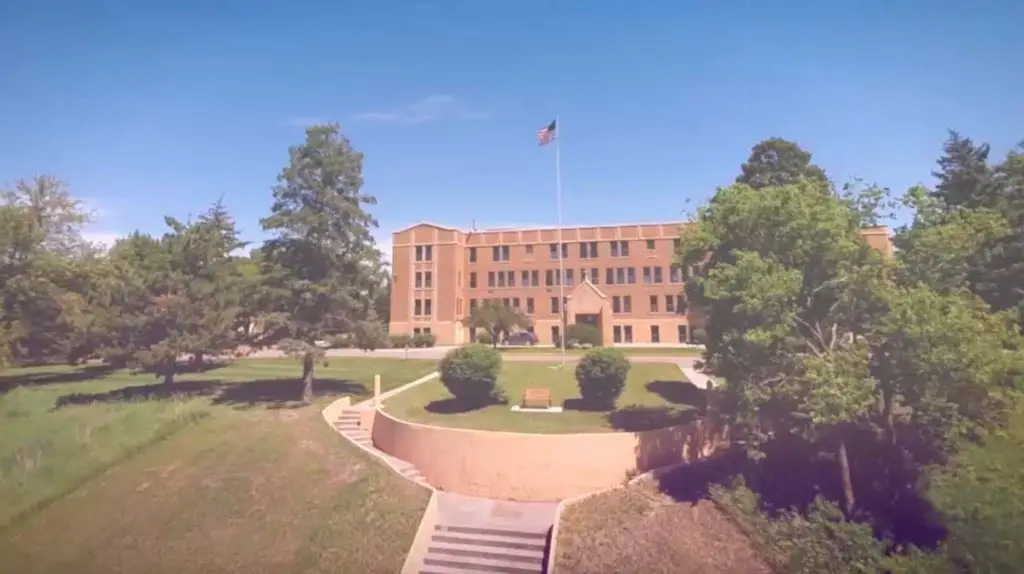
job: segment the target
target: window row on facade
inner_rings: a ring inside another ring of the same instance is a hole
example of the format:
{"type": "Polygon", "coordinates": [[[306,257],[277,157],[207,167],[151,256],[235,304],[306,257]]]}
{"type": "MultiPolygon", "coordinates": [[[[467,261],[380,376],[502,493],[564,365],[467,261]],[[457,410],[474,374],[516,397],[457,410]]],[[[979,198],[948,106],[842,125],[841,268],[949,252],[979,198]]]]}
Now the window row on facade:
{"type": "MultiPolygon", "coordinates": [[[[685,313],[685,299],[683,295],[648,295],[648,313],[670,313],[681,314],[685,313]]],[[[536,313],[535,298],[531,297],[522,298],[516,297],[501,298],[469,299],[469,310],[470,314],[478,306],[490,301],[511,308],[520,310],[529,315],[536,313]],[[520,304],[525,301],[525,308],[520,304]]],[[[633,297],[629,295],[612,297],[612,314],[633,314],[633,297]]],[[[554,314],[562,313],[563,308],[558,297],[549,297],[549,313],[554,314]]],[[[568,298],[564,298],[563,302],[567,302],[568,298]]]]}
{"type": "MultiPolygon", "coordinates": [[[[633,335],[634,331],[632,325],[615,325],[612,327],[613,343],[633,343],[634,339],[633,335]]],[[[676,324],[675,334],[677,343],[691,343],[691,333],[688,324],[676,324]]],[[[661,326],[657,325],[650,325],[650,343],[657,343],[667,342],[662,340],[661,326]]],[[[552,342],[558,342],[560,339],[561,331],[560,326],[554,325],[550,327],[551,338],[552,342]]],[[[477,328],[469,328],[470,340],[476,340],[477,328]]],[[[526,329],[531,333],[536,332],[532,326],[526,329]]],[[[429,328],[424,331],[429,332],[429,328]]]]}
{"type": "MultiPolygon", "coordinates": [[[[610,257],[629,257],[631,240],[615,240],[613,241],[592,241],[576,242],[579,259],[595,259],[601,256],[601,245],[604,244],[610,257]]],[[[570,252],[570,243],[564,242],[560,244],[556,242],[547,244],[548,257],[553,260],[568,259],[570,252]]],[[[514,246],[504,245],[490,246],[491,256],[491,262],[506,262],[511,260],[511,251],[514,246]]],[[[488,248],[468,247],[469,263],[479,262],[479,250],[488,248]]],[[[641,240],[647,252],[652,252],[656,251],[658,240],[652,239],[641,240]]],[[[515,247],[523,248],[526,259],[535,256],[535,245],[527,244],[515,247]]],[[[680,239],[672,239],[674,251],[680,247],[680,239]]]]}
{"type": "MultiPolygon", "coordinates": [[[[668,283],[673,284],[683,284],[684,274],[681,268],[672,265],[668,270],[661,266],[646,266],[641,268],[629,267],[606,268],[603,277],[605,285],[637,285],[638,271],[642,284],[653,285],[668,283]]],[[[517,272],[513,270],[504,271],[487,271],[486,276],[486,287],[490,289],[497,288],[517,288],[517,272]]],[[[560,274],[558,269],[544,270],[544,286],[548,287],[562,285],[573,286],[575,281],[575,270],[569,267],[560,274]]],[[[520,288],[541,287],[541,270],[524,270],[518,273],[520,288]]],[[[599,268],[579,268],[580,281],[589,280],[594,284],[601,284],[602,275],[599,268]]],[[[473,289],[481,287],[477,272],[469,272],[469,288],[473,289]]],[[[416,284],[419,286],[419,277],[416,284]]]]}

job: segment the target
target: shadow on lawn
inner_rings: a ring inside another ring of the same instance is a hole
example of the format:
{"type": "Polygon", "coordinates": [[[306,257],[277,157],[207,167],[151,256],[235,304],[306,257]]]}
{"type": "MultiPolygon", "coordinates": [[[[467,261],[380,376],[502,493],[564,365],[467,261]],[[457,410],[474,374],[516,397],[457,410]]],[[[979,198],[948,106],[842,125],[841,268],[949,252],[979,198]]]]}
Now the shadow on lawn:
{"type": "MultiPolygon", "coordinates": [[[[244,407],[263,406],[267,408],[294,408],[303,406],[302,397],[303,384],[299,379],[263,379],[241,382],[228,382],[217,379],[179,382],[169,386],[162,383],[129,386],[102,393],[73,393],[59,397],[54,405],[57,409],[69,406],[99,403],[114,403],[163,399],[175,397],[188,398],[201,398],[208,397],[213,405],[244,407]]],[[[317,379],[314,384],[314,392],[317,397],[344,395],[362,397],[369,393],[363,384],[349,380],[329,379],[317,379]]]]}
{"type": "Polygon", "coordinates": [[[679,405],[688,405],[695,408],[702,409],[706,408],[706,391],[698,387],[689,381],[671,380],[655,380],[646,384],[645,387],[648,391],[659,396],[668,403],[679,405]]]}
{"type": "Polygon", "coordinates": [[[89,381],[102,378],[117,370],[113,367],[108,365],[88,365],[71,371],[30,373],[26,374],[0,376],[0,394],[4,394],[19,386],[38,386],[54,384],[60,384],[89,381]]]}

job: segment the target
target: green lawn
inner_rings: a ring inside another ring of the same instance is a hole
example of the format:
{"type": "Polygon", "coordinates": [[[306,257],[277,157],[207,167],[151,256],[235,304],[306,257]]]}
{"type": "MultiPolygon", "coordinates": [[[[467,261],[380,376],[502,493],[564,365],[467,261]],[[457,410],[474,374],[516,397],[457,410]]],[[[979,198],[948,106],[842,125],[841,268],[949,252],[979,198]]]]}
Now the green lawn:
{"type": "Polygon", "coordinates": [[[609,412],[585,410],[581,404],[572,366],[560,367],[548,364],[504,362],[499,380],[509,399],[509,405],[495,405],[470,409],[454,400],[439,380],[430,381],[387,400],[384,410],[402,419],[441,426],[520,432],[545,433],[600,432],[657,428],[689,420],[703,401],[703,393],[685,379],[678,367],[670,364],[636,363],[632,365],[625,389],[617,404],[617,410],[609,412]],[[511,412],[510,406],[521,402],[524,388],[542,387],[550,389],[554,405],[563,405],[566,409],[561,413],[511,412]]]}
{"type": "MultiPolygon", "coordinates": [[[[694,348],[652,347],[614,347],[629,356],[666,356],[701,357],[702,350],[694,348]]],[[[560,354],[561,350],[556,347],[521,346],[511,347],[499,347],[500,352],[511,354],[560,354]]],[[[586,349],[566,349],[566,355],[580,356],[586,353],[586,349]]]]}
{"type": "Polygon", "coordinates": [[[168,396],[149,374],[58,367],[0,371],[0,536],[1,571],[32,572],[139,572],[216,570],[225,572],[318,571],[360,563],[356,543],[380,550],[376,556],[400,564],[427,497],[423,492],[384,492],[384,487],[406,484],[336,435],[318,413],[325,403],[345,394],[361,399],[371,394],[373,373],[380,373],[385,391],[432,372],[435,362],[380,359],[333,359],[329,367],[318,366],[315,405],[300,406],[299,364],[290,360],[245,360],[204,372],[181,375],[173,396],[168,396]],[[395,521],[396,535],[368,534],[367,515],[384,524],[395,521]],[[377,500],[366,500],[366,492],[372,492],[377,500]],[[132,558],[121,562],[120,552],[132,558]]]}

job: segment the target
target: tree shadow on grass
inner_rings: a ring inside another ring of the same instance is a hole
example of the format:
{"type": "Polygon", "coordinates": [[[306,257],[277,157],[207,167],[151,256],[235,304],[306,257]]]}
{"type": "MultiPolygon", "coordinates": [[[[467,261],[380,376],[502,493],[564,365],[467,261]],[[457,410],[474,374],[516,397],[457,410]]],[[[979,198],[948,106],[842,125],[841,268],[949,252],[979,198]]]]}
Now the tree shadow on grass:
{"type": "Polygon", "coordinates": [[[648,391],[659,396],[668,403],[679,405],[687,405],[703,410],[706,406],[706,391],[698,387],[689,381],[673,380],[655,380],[646,384],[645,387],[648,391]]]}
{"type": "Polygon", "coordinates": [[[44,385],[73,383],[99,379],[107,376],[118,369],[108,365],[86,365],[69,371],[51,372],[42,372],[0,376],[0,394],[4,394],[19,386],[40,386],[44,385]]]}
{"type": "MultiPolygon", "coordinates": [[[[263,379],[241,382],[229,382],[216,379],[176,382],[170,386],[162,383],[129,386],[102,393],[71,393],[58,398],[54,408],[101,403],[119,403],[176,398],[209,398],[212,405],[241,407],[294,408],[304,406],[302,399],[303,384],[300,379],[263,379]]],[[[347,395],[361,398],[369,394],[363,384],[354,381],[334,379],[319,379],[314,382],[314,394],[318,397],[327,397],[347,395]]]]}
{"type": "Polygon", "coordinates": [[[453,397],[432,401],[423,408],[430,413],[446,415],[447,414],[457,414],[470,412],[482,409],[499,403],[495,401],[472,401],[453,397]]]}
{"type": "Polygon", "coordinates": [[[636,405],[629,405],[607,413],[604,418],[613,429],[629,432],[637,432],[661,429],[674,426],[682,425],[695,421],[701,414],[701,410],[692,408],[655,407],[636,405]]]}

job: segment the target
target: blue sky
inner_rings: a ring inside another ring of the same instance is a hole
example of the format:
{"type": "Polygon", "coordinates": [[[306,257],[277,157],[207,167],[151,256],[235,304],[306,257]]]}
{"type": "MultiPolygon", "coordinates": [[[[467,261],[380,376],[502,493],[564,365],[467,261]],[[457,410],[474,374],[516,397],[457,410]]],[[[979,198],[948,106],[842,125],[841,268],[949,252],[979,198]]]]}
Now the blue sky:
{"type": "Polygon", "coordinates": [[[927,181],[948,126],[992,145],[1000,155],[1024,136],[1024,39],[1019,32],[1024,6],[1020,1],[874,0],[823,2],[552,0],[485,0],[284,2],[223,0],[148,2],[42,0],[34,2],[0,2],[0,182],[47,172],[64,178],[100,215],[90,231],[97,239],[138,230],[161,233],[165,213],[185,218],[223,195],[249,240],[261,238],[257,220],[269,211],[271,186],[308,121],[336,120],[364,156],[365,191],[375,195],[382,243],[392,231],[423,220],[461,227],[551,225],[556,221],[553,146],[537,148],[536,130],[560,114],[565,224],[671,221],[733,179],[753,143],[772,135],[797,140],[837,182],[856,176],[899,190],[927,181]]]}

